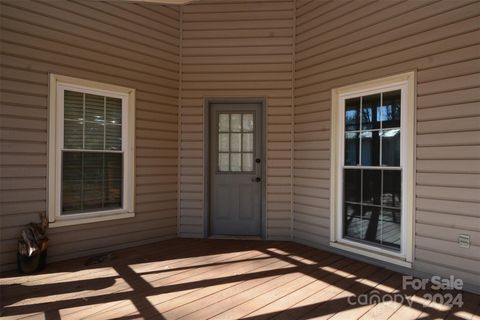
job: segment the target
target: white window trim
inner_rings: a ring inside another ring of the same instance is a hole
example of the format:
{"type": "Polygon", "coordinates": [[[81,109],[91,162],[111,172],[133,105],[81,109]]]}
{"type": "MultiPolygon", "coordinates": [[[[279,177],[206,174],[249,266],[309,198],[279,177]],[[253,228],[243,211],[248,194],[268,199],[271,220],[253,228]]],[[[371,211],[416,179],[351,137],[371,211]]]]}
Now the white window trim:
{"type": "Polygon", "coordinates": [[[415,182],[414,169],[415,147],[415,71],[401,74],[338,88],[332,90],[331,154],[331,192],[330,205],[331,209],[330,230],[330,245],[333,247],[397,265],[411,268],[413,259],[414,205],[414,188],[415,182]],[[401,165],[403,169],[402,174],[402,194],[401,251],[397,252],[349,240],[342,237],[343,211],[343,205],[342,201],[343,189],[342,165],[344,158],[344,100],[349,97],[372,94],[378,92],[392,90],[402,88],[401,123],[401,165]]]}
{"type": "Polygon", "coordinates": [[[48,207],[49,227],[58,227],[103,221],[121,219],[134,217],[135,181],[135,95],[134,89],[87,80],[54,74],[49,74],[49,104],[48,161],[48,207]],[[63,94],[59,93],[66,89],[77,89],[81,91],[96,94],[103,94],[107,96],[122,98],[122,114],[127,116],[122,119],[122,148],[124,152],[123,177],[123,207],[119,209],[81,213],[69,215],[61,215],[61,148],[63,144],[63,94]]]}

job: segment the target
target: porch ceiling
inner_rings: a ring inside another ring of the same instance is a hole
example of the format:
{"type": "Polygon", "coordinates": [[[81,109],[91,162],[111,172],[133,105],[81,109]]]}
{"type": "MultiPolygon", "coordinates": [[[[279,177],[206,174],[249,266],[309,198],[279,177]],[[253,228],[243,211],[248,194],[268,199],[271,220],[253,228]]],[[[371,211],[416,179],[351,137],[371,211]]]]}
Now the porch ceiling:
{"type": "Polygon", "coordinates": [[[351,319],[367,318],[422,319],[470,319],[479,309],[480,296],[463,292],[464,307],[460,310],[430,303],[422,297],[430,291],[403,290],[401,274],[298,244],[288,242],[175,239],[114,252],[108,261],[100,261],[96,264],[85,266],[85,258],[50,264],[44,273],[29,276],[5,275],[1,277],[2,315],[12,319],[30,316],[48,319],[135,319],[139,318],[172,319],[204,319],[211,318],[234,319],[293,319],[308,318],[351,319]],[[412,305],[395,303],[359,305],[349,303],[349,297],[375,292],[381,297],[393,292],[404,297],[413,296],[412,305]]]}

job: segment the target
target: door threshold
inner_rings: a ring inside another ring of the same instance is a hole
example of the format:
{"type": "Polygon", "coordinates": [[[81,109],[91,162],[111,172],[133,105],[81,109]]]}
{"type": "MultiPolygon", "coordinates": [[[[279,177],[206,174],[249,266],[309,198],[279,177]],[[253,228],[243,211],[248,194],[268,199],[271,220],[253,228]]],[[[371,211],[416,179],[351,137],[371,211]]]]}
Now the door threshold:
{"type": "Polygon", "coordinates": [[[209,239],[220,239],[237,240],[264,240],[259,236],[243,236],[225,235],[212,235],[207,238],[209,239]]]}

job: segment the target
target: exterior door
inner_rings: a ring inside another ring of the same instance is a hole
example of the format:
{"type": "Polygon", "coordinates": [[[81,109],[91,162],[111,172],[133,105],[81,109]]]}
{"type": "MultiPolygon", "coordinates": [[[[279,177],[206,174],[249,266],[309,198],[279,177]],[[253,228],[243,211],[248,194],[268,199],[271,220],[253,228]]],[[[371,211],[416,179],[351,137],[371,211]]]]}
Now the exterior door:
{"type": "Polygon", "coordinates": [[[262,215],[262,164],[263,160],[262,139],[262,104],[228,104],[211,104],[210,112],[210,233],[214,235],[252,235],[257,236],[261,235],[262,215]]]}

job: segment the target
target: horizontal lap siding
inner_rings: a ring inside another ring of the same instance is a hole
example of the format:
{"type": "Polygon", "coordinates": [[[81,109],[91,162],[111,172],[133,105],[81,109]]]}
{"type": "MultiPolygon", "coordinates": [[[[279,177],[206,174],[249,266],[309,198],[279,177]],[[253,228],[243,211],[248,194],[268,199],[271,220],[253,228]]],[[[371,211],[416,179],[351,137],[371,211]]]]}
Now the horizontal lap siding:
{"type": "Polygon", "coordinates": [[[202,237],[204,233],[204,181],[203,172],[204,140],[203,109],[204,97],[266,97],[267,101],[267,238],[272,239],[290,239],[291,203],[291,147],[292,99],[293,5],[293,1],[204,1],[183,6],[182,25],[181,132],[180,155],[180,224],[179,235],[187,237],[202,237]]]}
{"type": "Polygon", "coordinates": [[[48,72],[136,88],[136,218],[50,229],[48,233],[50,240],[49,256],[54,260],[90,254],[176,236],[177,180],[177,131],[179,24],[179,13],[177,8],[143,4],[66,1],[47,2],[11,1],[2,3],[0,12],[2,21],[1,30],[2,46],[0,86],[1,90],[0,155],[0,211],[1,238],[0,259],[3,269],[12,268],[15,261],[16,242],[21,229],[30,222],[38,221],[38,212],[46,211],[47,179],[48,72]]]}
{"type": "Polygon", "coordinates": [[[371,1],[300,1],[296,5],[296,38],[294,192],[294,237],[299,240],[324,245],[328,244],[329,232],[330,121],[331,89],[336,87],[417,69],[416,203],[415,270],[460,276],[469,283],[479,284],[480,246],[480,80],[480,48],[479,43],[480,3],[472,1],[426,1],[418,2],[384,1],[379,3],[371,1]],[[470,249],[459,248],[457,242],[458,234],[470,234],[472,245],[470,249]]]}

